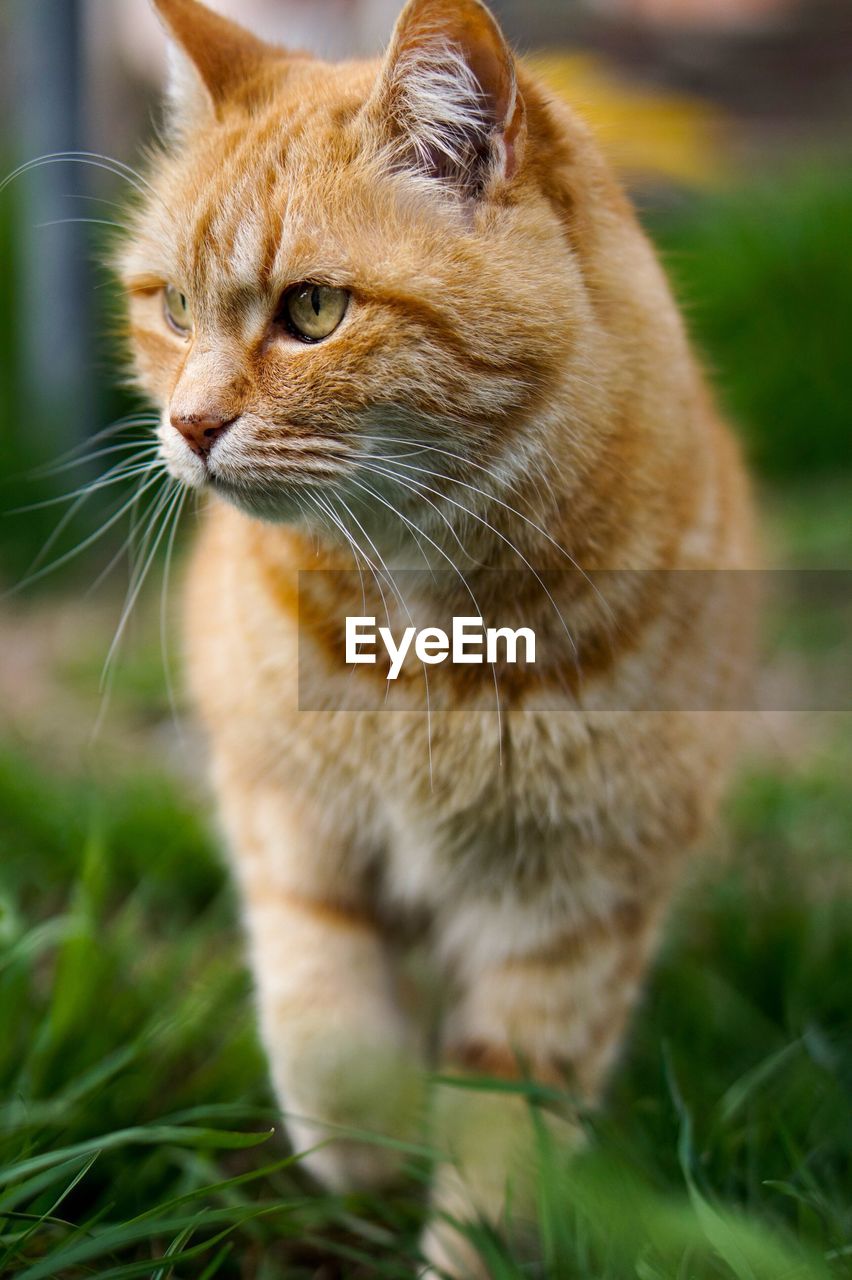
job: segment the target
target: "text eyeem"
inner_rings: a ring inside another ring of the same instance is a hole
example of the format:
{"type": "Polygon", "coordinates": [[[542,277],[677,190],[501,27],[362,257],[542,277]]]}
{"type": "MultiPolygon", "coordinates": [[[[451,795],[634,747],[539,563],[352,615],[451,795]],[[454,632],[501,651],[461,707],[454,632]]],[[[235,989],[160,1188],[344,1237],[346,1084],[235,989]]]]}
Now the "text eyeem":
{"type": "Polygon", "coordinates": [[[387,680],[396,680],[410,650],[424,665],[436,665],[449,660],[452,665],[466,665],[503,662],[511,664],[517,663],[519,647],[523,643],[523,659],[528,665],[535,662],[536,636],[531,628],[485,627],[481,617],[467,616],[453,618],[451,635],[439,627],[417,628],[413,626],[405,628],[398,643],[389,627],[376,627],[376,617],[350,616],[345,619],[345,654],[347,664],[376,664],[379,643],[384,646],[390,661],[387,680]]]}

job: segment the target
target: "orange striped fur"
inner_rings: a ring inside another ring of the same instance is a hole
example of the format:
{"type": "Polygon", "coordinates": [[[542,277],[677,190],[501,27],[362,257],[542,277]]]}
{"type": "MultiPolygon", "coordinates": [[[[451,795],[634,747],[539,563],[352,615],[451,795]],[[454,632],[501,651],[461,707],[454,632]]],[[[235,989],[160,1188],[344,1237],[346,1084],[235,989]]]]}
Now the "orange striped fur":
{"type": "MultiPolygon", "coordinates": [[[[748,609],[719,608],[702,589],[684,597],[655,571],[743,568],[752,562],[748,490],[736,446],[715,412],[663,274],[627,200],[583,123],[514,58],[479,0],[409,0],[383,61],[333,66],[265,45],[191,0],[154,0],[174,45],[169,130],[121,257],[137,383],[161,410],[160,451],[174,477],[209,496],[187,583],[186,670],[211,743],[213,784],[243,897],[264,1039],[294,1144],[310,1148],[335,1125],[406,1137],[418,1133],[421,1043],[401,1004],[390,935],[419,920],[449,999],[444,1038],[448,1070],[537,1075],[596,1099],[618,1050],[679,868],[714,816],[732,757],[735,717],[712,712],[748,649],[748,609]],[[428,564],[419,602],[439,625],[477,604],[497,624],[534,627],[544,656],[536,668],[479,672],[433,667],[431,716],[412,676],[400,682],[419,699],[400,711],[299,710],[299,693],[334,703],[345,689],[383,687],[383,669],[340,670],[335,639],[362,586],[344,601],[323,574],[298,586],[298,570],[359,567],[368,612],[404,624],[404,611],[375,578],[428,564]],[[290,290],[304,283],[349,294],[343,321],[320,342],[301,342],[281,310],[290,290]],[[164,316],[166,286],[174,304],[190,323],[176,331],[164,316]],[[650,689],[663,692],[667,711],[639,711],[650,689]],[[584,574],[629,569],[597,589],[584,574]]],[[[441,1215],[483,1213],[500,1223],[509,1181],[534,1177],[516,1151],[533,1140],[526,1107],[507,1094],[474,1103],[447,1101],[446,1162],[435,1178],[435,1221],[423,1243],[432,1264],[458,1276],[484,1275],[481,1262],[441,1215]]],[[[382,1182],[399,1172],[395,1150],[342,1137],[307,1157],[318,1176],[339,1189],[382,1182]]],[[[570,1142],[571,1117],[552,1118],[570,1142]]]]}

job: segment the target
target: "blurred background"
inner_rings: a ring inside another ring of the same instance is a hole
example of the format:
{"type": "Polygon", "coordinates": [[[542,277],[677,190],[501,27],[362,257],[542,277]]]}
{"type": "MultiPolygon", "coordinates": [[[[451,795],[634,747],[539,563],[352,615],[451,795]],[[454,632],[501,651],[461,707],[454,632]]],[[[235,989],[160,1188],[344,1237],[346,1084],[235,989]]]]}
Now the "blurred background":
{"type": "MultiPolygon", "coordinates": [[[[157,1275],[337,1276],[328,1241],[371,1254],[379,1238],[333,1207],[274,1221],[268,1232],[240,1217],[255,1194],[203,1192],[222,1178],[250,1175],[271,1199],[297,1195],[287,1176],[216,1139],[148,1129],[164,1113],[252,1122],[272,1115],[241,959],[234,905],[214,845],[192,728],[183,717],[173,614],[184,522],[169,575],[162,547],[121,638],[119,661],[107,663],[128,591],[128,527],[136,516],[143,560],[145,511],[133,511],[129,482],[84,492],[122,453],[65,461],[141,436],[140,406],[121,386],[118,303],[105,262],[157,122],[165,44],[146,0],[0,0],[0,1019],[0,1147],[6,1167],[20,1169],[19,1192],[0,1201],[0,1275],[73,1275],[80,1224],[105,1220],[115,1226],[110,1276],[153,1256],[172,1239],[121,1225],[181,1194],[203,1241],[225,1220],[238,1242],[231,1260],[157,1275]],[[124,1136],[89,1170],[93,1136],[130,1127],[144,1147],[129,1159],[124,1136]],[[4,1213],[9,1202],[34,1216],[24,1232],[4,1213]],[[59,1223],[44,1215],[71,1182],[59,1223]],[[98,431],[129,417],[126,433],[96,439],[98,431]]],[[[852,3],[848,0],[492,0],[513,43],[596,128],[658,246],[723,406],[743,441],[757,482],[769,563],[789,569],[852,569],[852,3]]],[[[649,1196],[672,1197],[688,1216],[699,1193],[774,1232],[807,1277],[850,1275],[850,939],[852,935],[852,728],[848,687],[833,713],[758,716],[714,861],[691,885],[654,983],[639,1038],[618,1078],[601,1150],[649,1196]]],[[[271,38],[333,57],[377,52],[393,27],[397,0],[216,0],[216,7],[271,38]]],[[[703,1263],[701,1214],[682,1226],[691,1269],[665,1234],[624,1242],[626,1271],[591,1269],[595,1276],[779,1277],[779,1255],[748,1252],[747,1270],[703,1263]]],[[[849,614],[800,609],[772,622],[781,640],[780,679],[794,692],[807,665],[849,662],[849,614]]],[[[387,1248],[409,1249],[416,1233],[416,1210],[373,1205],[387,1248]]],[[[587,1275],[577,1258],[558,1275],[587,1275]]]]}

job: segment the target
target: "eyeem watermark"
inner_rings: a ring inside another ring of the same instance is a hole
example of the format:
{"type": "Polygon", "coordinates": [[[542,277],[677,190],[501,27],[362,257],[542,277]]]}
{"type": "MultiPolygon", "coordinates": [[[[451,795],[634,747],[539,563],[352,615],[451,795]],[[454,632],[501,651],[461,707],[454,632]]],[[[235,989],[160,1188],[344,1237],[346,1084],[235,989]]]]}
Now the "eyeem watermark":
{"type": "Polygon", "coordinates": [[[347,664],[376,665],[379,643],[383,645],[390,661],[387,680],[396,681],[410,650],[423,665],[436,665],[448,661],[453,665],[476,665],[501,663],[516,664],[519,660],[519,647],[523,645],[523,660],[527,665],[535,662],[536,637],[532,628],[486,627],[481,617],[471,616],[453,617],[451,634],[438,627],[406,627],[397,641],[389,627],[377,626],[375,616],[347,616],[345,624],[345,659],[347,664]]]}
{"type": "Polygon", "coordinates": [[[852,711],[852,570],[650,570],[552,571],[541,577],[522,570],[477,570],[469,582],[457,572],[431,568],[370,577],[357,570],[301,570],[298,579],[298,706],[305,711],[392,712],[495,711],[510,705],[530,705],[545,714],[561,715],[584,711],[852,711]],[[713,661],[706,665],[690,662],[688,640],[694,635],[711,637],[713,661]],[[719,649],[716,636],[733,637],[719,649]]]}

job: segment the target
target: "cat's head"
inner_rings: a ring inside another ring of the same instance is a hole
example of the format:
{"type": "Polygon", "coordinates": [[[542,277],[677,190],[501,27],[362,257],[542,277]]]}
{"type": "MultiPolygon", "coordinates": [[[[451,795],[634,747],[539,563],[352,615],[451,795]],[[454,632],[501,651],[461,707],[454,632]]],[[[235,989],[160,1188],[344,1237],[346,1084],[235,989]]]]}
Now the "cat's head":
{"type": "Polygon", "coordinates": [[[382,62],[332,65],[270,46],[192,0],[154,0],[172,42],[168,143],[157,156],[119,268],[129,296],[130,332],[138,383],[161,409],[160,443],[168,470],[191,488],[209,488],[263,518],[292,520],[342,498],[395,489],[395,505],[435,505],[444,473],[469,474],[480,488],[485,475],[524,465],[523,424],[542,411],[581,333],[586,301],[563,222],[545,191],[554,140],[534,136],[513,57],[493,17],[478,0],[409,0],[382,62]],[[412,448],[437,447],[446,456],[430,482],[404,466],[412,448]]]}

